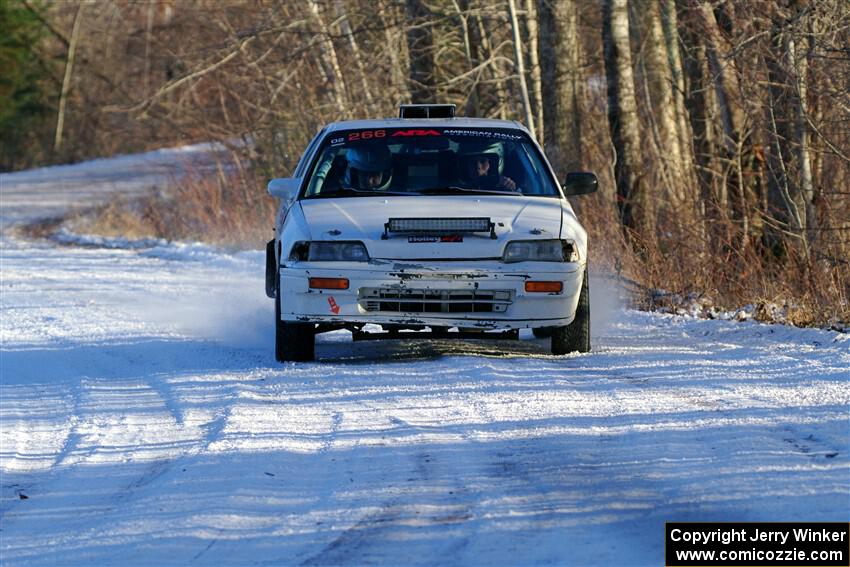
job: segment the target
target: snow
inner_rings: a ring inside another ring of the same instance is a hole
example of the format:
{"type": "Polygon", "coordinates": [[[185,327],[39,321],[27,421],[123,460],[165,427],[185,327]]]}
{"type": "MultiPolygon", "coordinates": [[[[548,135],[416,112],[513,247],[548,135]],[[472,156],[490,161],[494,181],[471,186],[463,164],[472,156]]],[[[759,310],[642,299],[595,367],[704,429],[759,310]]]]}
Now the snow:
{"type": "Polygon", "coordinates": [[[219,144],[205,143],[94,160],[79,164],[60,165],[12,173],[0,173],[0,187],[2,191],[2,211],[0,217],[4,229],[13,223],[62,215],[70,209],[84,208],[102,202],[117,193],[127,196],[138,196],[153,189],[162,188],[179,177],[183,171],[200,171],[214,163],[216,154],[225,152],[225,148],[219,144]]]}
{"type": "Polygon", "coordinates": [[[662,565],[665,521],[850,521],[850,335],[827,331],[624,311],[606,280],[592,281],[594,351],[587,355],[549,356],[546,343],[522,332],[520,341],[352,341],[344,331],[320,335],[316,363],[275,363],[273,353],[273,303],[264,296],[262,252],[228,253],[203,244],[110,239],[61,233],[51,240],[23,240],[11,230],[17,222],[50,216],[77,203],[76,190],[84,188],[93,201],[114,191],[145,190],[151,173],[130,156],[65,168],[47,178],[73,177],[72,189],[43,200],[40,172],[26,172],[0,177],[1,219],[0,280],[0,561],[4,565],[240,565],[255,564],[662,565]],[[100,168],[118,172],[107,183],[96,175],[100,168]]]}

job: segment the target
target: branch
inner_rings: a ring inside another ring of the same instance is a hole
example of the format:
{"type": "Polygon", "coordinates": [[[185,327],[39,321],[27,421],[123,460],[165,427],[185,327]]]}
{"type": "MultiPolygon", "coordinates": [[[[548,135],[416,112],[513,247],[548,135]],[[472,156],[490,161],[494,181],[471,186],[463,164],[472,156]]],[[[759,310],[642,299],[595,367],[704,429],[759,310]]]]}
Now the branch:
{"type": "Polygon", "coordinates": [[[61,42],[66,49],[69,47],[70,43],[68,39],[45,19],[40,12],[29,4],[27,0],[19,0],[25,9],[31,13],[47,30],[61,42]]]}
{"type": "Polygon", "coordinates": [[[819,130],[808,115],[805,116],[807,122],[812,129],[825,143],[834,153],[838,157],[847,162],[850,163],[850,158],[844,154],[819,130]]]}
{"type": "Polygon", "coordinates": [[[259,35],[255,34],[240,41],[237,48],[218,61],[167,84],[161,88],[149,98],[125,110],[130,112],[141,111],[144,115],[147,111],[158,99],[188,82],[203,76],[212,72],[224,65],[239,55],[249,43],[256,39],[259,35]]]}

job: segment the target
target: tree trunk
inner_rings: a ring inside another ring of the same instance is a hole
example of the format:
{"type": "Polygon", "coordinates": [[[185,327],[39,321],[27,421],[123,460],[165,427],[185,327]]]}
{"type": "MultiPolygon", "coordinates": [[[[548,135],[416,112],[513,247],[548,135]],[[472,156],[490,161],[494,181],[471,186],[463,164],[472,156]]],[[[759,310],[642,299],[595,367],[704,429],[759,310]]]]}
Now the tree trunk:
{"type": "Polygon", "coordinates": [[[522,99],[523,111],[525,117],[526,125],[534,138],[536,136],[534,117],[532,111],[525,73],[525,67],[522,52],[522,44],[515,3],[515,0],[507,0],[509,10],[512,32],[515,61],[515,65],[518,77],[522,99]]]}
{"type": "Polygon", "coordinates": [[[488,66],[491,71],[493,81],[495,85],[496,99],[496,111],[493,113],[488,113],[488,117],[497,116],[502,119],[507,119],[507,113],[506,109],[507,99],[507,92],[504,83],[504,77],[500,70],[500,65],[494,61],[495,56],[490,39],[480,14],[476,14],[475,18],[482,49],[484,54],[489,62],[488,66]]]}
{"type": "Polygon", "coordinates": [[[603,0],[603,40],[608,98],[608,121],[616,156],[615,171],[619,216],[629,238],[633,231],[648,237],[654,226],[653,212],[641,178],[640,166],[641,160],[639,129],[629,38],[628,0],[603,0]]]}
{"type": "Polygon", "coordinates": [[[149,96],[150,75],[150,52],[152,37],[152,33],[154,17],[155,5],[156,0],[148,0],[145,35],[144,69],[143,95],[145,99],[149,96]]]}
{"type": "Polygon", "coordinates": [[[810,231],[809,216],[813,217],[813,202],[814,194],[809,153],[809,140],[807,120],[807,62],[805,53],[800,53],[797,29],[799,13],[783,14],[772,30],[772,42],[773,48],[767,57],[768,77],[770,86],[767,118],[769,125],[769,152],[768,159],[770,178],[769,186],[770,200],[777,218],[796,239],[801,252],[807,259],[810,253],[809,244],[810,231]]]}
{"type": "Polygon", "coordinates": [[[407,34],[408,50],[410,62],[409,73],[411,97],[413,103],[421,103],[434,102],[436,77],[435,76],[434,48],[429,9],[423,0],[406,0],[407,17],[409,26],[407,34]]]}
{"type": "Polygon", "coordinates": [[[578,30],[578,9],[576,3],[559,0],[539,0],[538,13],[540,28],[540,39],[539,46],[541,63],[543,114],[547,128],[546,150],[561,180],[567,172],[581,170],[584,166],[582,135],[582,75],[580,65],[581,45],[578,30]]]}
{"type": "Polygon", "coordinates": [[[76,12],[73,23],[72,33],[69,41],[64,74],[59,103],[53,148],[54,152],[58,152],[62,144],[66,109],[68,96],[70,92],[72,78],[83,13],[85,2],[79,2],[76,12]]]}
{"type": "Polygon", "coordinates": [[[807,247],[811,245],[815,235],[816,223],[816,214],[814,208],[815,196],[811,161],[810,156],[810,142],[808,120],[807,86],[808,78],[808,55],[801,46],[807,42],[801,37],[798,43],[792,39],[789,43],[789,56],[792,61],[795,83],[793,100],[795,109],[797,142],[798,146],[796,155],[799,167],[801,199],[805,202],[806,218],[805,234],[807,247]]]}
{"type": "Polygon", "coordinates": [[[752,141],[744,130],[745,117],[743,108],[744,100],[738,71],[735,65],[735,49],[721,32],[712,4],[704,1],[697,11],[702,21],[702,29],[706,44],[708,67],[713,78],[714,95],[722,129],[722,146],[725,150],[725,159],[732,174],[723,181],[730,185],[722,191],[735,199],[729,198],[729,209],[724,214],[736,219],[740,227],[740,241],[738,245],[741,250],[747,248],[751,233],[751,218],[753,214],[753,205],[757,203],[757,197],[751,184],[755,177],[751,173],[751,165],[754,152],[752,141]]]}
{"type": "Polygon", "coordinates": [[[341,0],[335,0],[335,5],[339,26],[348,43],[351,55],[357,68],[360,81],[360,88],[366,103],[367,111],[367,116],[372,116],[374,112],[374,104],[370,86],[357,41],[354,35],[346,13],[346,9],[341,0]]]}
{"type": "Polygon", "coordinates": [[[730,155],[734,153],[739,135],[739,128],[743,121],[741,109],[737,104],[733,104],[731,99],[740,93],[737,74],[730,68],[732,48],[721,34],[711,3],[703,2],[698,9],[703,21],[709,67],[712,74],[724,133],[724,143],[730,155]]]}
{"type": "MultiPolygon", "coordinates": [[[[460,0],[455,5],[461,26],[461,31],[463,39],[465,52],[469,69],[477,69],[480,64],[480,39],[477,32],[477,26],[471,25],[469,9],[469,0],[460,0]]],[[[480,79],[482,72],[480,68],[474,75],[471,89],[467,97],[467,101],[465,111],[466,116],[480,116],[481,112],[481,88],[480,79]]]]}
{"type": "Polygon", "coordinates": [[[526,17],[529,45],[528,53],[532,88],[533,106],[537,138],[538,141],[542,146],[545,142],[542,91],[541,71],[539,55],[539,34],[536,5],[535,4],[536,0],[525,0],[526,17]]]}
{"type": "Polygon", "coordinates": [[[693,199],[697,198],[696,176],[694,160],[693,135],[690,126],[690,120],[688,108],[685,102],[686,91],[685,78],[679,44],[678,22],[675,0],[665,0],[662,6],[662,23],[669,63],[672,75],[672,83],[677,121],[677,132],[682,153],[682,166],[688,178],[687,182],[691,192],[688,198],[693,199]]]}
{"type": "Polygon", "coordinates": [[[318,27],[318,32],[321,36],[318,42],[321,60],[321,64],[326,67],[325,77],[337,110],[341,118],[348,118],[350,109],[347,98],[345,78],[341,70],[335,48],[328,29],[321,15],[317,0],[308,0],[309,7],[314,20],[318,27]]]}
{"type": "Polygon", "coordinates": [[[699,188],[699,210],[705,225],[704,234],[718,242],[726,240],[720,239],[721,220],[728,211],[725,196],[725,185],[721,183],[720,168],[717,157],[721,150],[718,146],[713,119],[715,105],[713,83],[707,60],[706,49],[701,37],[688,28],[686,40],[691,47],[687,58],[685,67],[688,77],[689,87],[687,101],[689,111],[690,127],[693,132],[693,146],[695,165],[699,188]]]}
{"type": "Polygon", "coordinates": [[[407,43],[402,30],[404,25],[396,6],[389,0],[382,0],[379,13],[379,17],[384,28],[384,34],[385,42],[384,51],[388,56],[390,67],[389,73],[393,96],[393,102],[395,106],[410,102],[410,93],[408,85],[408,70],[411,66],[408,54],[407,43]]]}
{"type": "Polygon", "coordinates": [[[691,192],[687,186],[688,176],[684,169],[684,160],[679,133],[676,101],[674,95],[674,81],[663,30],[661,14],[658,3],[654,1],[646,3],[642,19],[645,35],[644,48],[645,67],[652,121],[654,125],[653,136],[658,158],[662,167],[662,178],[666,186],[666,192],[674,213],[679,216],[685,213],[686,205],[686,195],[691,192]]]}

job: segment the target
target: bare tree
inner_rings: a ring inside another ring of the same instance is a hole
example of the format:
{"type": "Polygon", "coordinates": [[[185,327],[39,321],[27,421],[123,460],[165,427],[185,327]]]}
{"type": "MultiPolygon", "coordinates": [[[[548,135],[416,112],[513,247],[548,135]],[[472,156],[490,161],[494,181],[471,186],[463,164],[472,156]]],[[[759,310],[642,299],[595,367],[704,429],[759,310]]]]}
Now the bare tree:
{"type": "Polygon", "coordinates": [[[382,46],[385,60],[389,62],[388,74],[390,78],[391,92],[391,100],[394,105],[410,102],[410,91],[408,85],[408,71],[410,67],[407,39],[404,32],[403,15],[394,2],[388,0],[380,0],[378,16],[384,31],[382,46]]]}
{"type": "Polygon", "coordinates": [[[546,142],[547,153],[562,176],[567,171],[581,170],[583,166],[582,114],[583,80],[581,69],[581,41],[578,24],[578,6],[576,2],[556,0],[539,0],[538,13],[540,36],[539,48],[541,64],[543,117],[547,127],[546,142]]]}
{"type": "Polygon", "coordinates": [[[510,16],[511,27],[513,35],[513,39],[515,63],[522,100],[522,106],[525,118],[526,124],[533,137],[536,136],[535,122],[531,106],[525,73],[524,59],[522,53],[522,43],[516,9],[515,0],[507,0],[510,16]]]}
{"type": "Polygon", "coordinates": [[[495,112],[488,114],[489,117],[496,116],[505,120],[508,116],[508,90],[506,85],[505,76],[501,69],[502,67],[501,61],[499,61],[498,48],[494,46],[479,10],[474,16],[475,24],[481,44],[482,52],[482,60],[486,60],[486,66],[490,71],[491,79],[496,95],[495,112]]]}
{"type": "Polygon", "coordinates": [[[83,13],[86,3],[81,1],[76,8],[71,35],[68,44],[65,68],[58,108],[53,149],[58,152],[62,144],[67,102],[68,97],[71,87],[71,82],[73,74],[77,48],[79,41],[81,25],[83,20],[83,13]]]}
{"type": "Polygon", "coordinates": [[[335,0],[335,8],[339,27],[347,41],[351,57],[354,61],[360,80],[360,90],[364,97],[368,114],[371,115],[374,111],[374,101],[368,79],[360,48],[350,25],[346,9],[341,0],[335,0]]]}
{"type": "Polygon", "coordinates": [[[683,169],[688,177],[686,181],[692,192],[689,198],[696,199],[696,180],[694,166],[693,138],[690,126],[689,112],[685,102],[686,93],[685,78],[680,47],[680,42],[676,0],[663,0],[661,8],[664,39],[671,74],[672,88],[677,124],[676,124],[683,169]]]}
{"type": "Polygon", "coordinates": [[[628,0],[605,0],[603,4],[603,38],[608,99],[608,120],[612,141],[616,154],[615,170],[618,208],[622,224],[628,230],[636,231],[648,237],[654,227],[653,209],[642,179],[639,125],[635,92],[629,36],[628,0]]]}
{"type": "Polygon", "coordinates": [[[767,57],[769,85],[769,99],[766,111],[769,137],[770,195],[777,217],[784,229],[792,233],[807,259],[810,254],[809,241],[813,235],[810,225],[810,219],[814,224],[813,201],[814,194],[809,147],[809,139],[807,91],[808,69],[806,39],[802,32],[806,22],[806,13],[796,1],[786,13],[781,13],[770,33],[773,48],[767,57]]]}
{"type": "Polygon", "coordinates": [[[729,195],[727,212],[740,223],[740,236],[739,245],[743,250],[749,246],[753,219],[752,205],[757,199],[751,183],[754,179],[747,170],[755,152],[749,130],[746,126],[748,117],[745,111],[746,101],[744,95],[735,47],[721,30],[713,5],[703,0],[697,10],[702,22],[702,32],[705,38],[708,68],[713,79],[714,95],[720,126],[720,143],[717,148],[721,153],[720,160],[725,163],[722,183],[731,188],[731,193],[724,187],[724,194],[729,195]]]}
{"type": "Polygon", "coordinates": [[[406,7],[409,24],[407,35],[408,49],[410,61],[410,82],[411,98],[414,103],[432,102],[435,94],[436,75],[434,57],[434,45],[431,22],[429,20],[429,9],[423,0],[406,0],[406,7]]]}
{"type": "Polygon", "coordinates": [[[340,117],[349,117],[351,108],[348,102],[345,77],[342,72],[335,47],[331,39],[331,35],[321,13],[318,2],[314,0],[307,0],[313,19],[318,29],[318,41],[320,61],[325,80],[328,85],[340,117]]]}
{"type": "Polygon", "coordinates": [[[467,116],[479,116],[481,112],[481,78],[483,70],[480,65],[480,39],[476,26],[472,24],[471,20],[469,0],[454,0],[454,5],[460,24],[465,56],[467,60],[468,67],[473,74],[471,86],[465,107],[467,116]]]}
{"type": "Polygon", "coordinates": [[[679,130],[673,71],[670,64],[671,58],[667,48],[668,44],[664,37],[660,5],[656,2],[649,2],[642,6],[644,8],[640,21],[644,37],[642,48],[642,54],[650,108],[652,112],[649,113],[652,137],[659,162],[661,178],[668,199],[677,215],[681,215],[688,211],[688,200],[692,194],[690,185],[691,177],[686,168],[688,161],[685,156],[687,151],[682,145],[679,130]]]}
{"type": "Polygon", "coordinates": [[[528,50],[533,106],[537,139],[540,144],[545,144],[542,87],[541,70],[539,54],[539,33],[536,0],[525,0],[525,20],[528,33],[529,50],[528,50]]]}
{"type": "Polygon", "coordinates": [[[706,233],[714,237],[721,228],[727,228],[721,220],[725,219],[728,212],[727,187],[721,172],[722,166],[719,159],[723,151],[720,132],[715,119],[717,105],[712,74],[709,68],[705,42],[702,34],[687,27],[685,40],[689,48],[685,60],[685,70],[687,74],[689,87],[687,97],[689,128],[693,133],[694,164],[700,189],[698,207],[704,224],[708,229],[706,233]]]}

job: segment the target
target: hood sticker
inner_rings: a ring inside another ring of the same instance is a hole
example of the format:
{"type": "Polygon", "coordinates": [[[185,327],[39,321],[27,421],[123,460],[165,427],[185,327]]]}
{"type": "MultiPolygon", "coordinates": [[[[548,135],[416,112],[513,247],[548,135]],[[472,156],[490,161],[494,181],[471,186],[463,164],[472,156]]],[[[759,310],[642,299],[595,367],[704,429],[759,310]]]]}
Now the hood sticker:
{"type": "Polygon", "coordinates": [[[454,234],[452,235],[435,236],[427,235],[416,235],[408,237],[408,242],[411,243],[437,243],[435,242],[451,243],[463,242],[463,236],[458,234],[454,234]]]}

